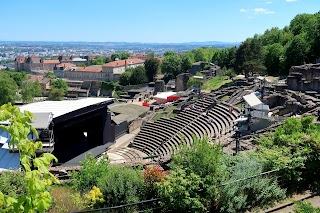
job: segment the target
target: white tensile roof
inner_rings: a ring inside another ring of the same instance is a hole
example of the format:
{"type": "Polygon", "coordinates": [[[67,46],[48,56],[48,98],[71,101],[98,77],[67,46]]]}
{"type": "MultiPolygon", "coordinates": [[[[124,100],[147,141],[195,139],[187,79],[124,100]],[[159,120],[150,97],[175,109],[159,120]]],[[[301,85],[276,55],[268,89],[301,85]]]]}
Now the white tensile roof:
{"type": "Polygon", "coordinates": [[[89,106],[94,105],[108,101],[113,100],[113,98],[83,98],[85,99],[74,100],[52,101],[46,101],[33,103],[21,106],[20,109],[21,111],[25,111],[25,110],[29,111],[33,113],[51,113],[53,114],[53,118],[59,117],[60,116],[89,106]]]}
{"type": "Polygon", "coordinates": [[[259,105],[263,104],[260,100],[255,94],[256,93],[251,93],[251,94],[243,96],[243,98],[247,104],[251,107],[255,107],[259,105]]]}
{"type": "Polygon", "coordinates": [[[174,92],[170,91],[171,92],[166,92],[158,93],[157,95],[153,96],[153,98],[158,99],[167,99],[167,97],[177,94],[178,93],[174,92]]]}

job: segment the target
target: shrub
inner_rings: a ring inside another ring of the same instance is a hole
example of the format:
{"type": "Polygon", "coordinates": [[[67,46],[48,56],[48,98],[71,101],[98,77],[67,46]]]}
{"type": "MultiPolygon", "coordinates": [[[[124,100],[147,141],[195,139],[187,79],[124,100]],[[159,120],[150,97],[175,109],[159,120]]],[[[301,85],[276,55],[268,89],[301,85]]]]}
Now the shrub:
{"type": "Polygon", "coordinates": [[[24,178],[24,173],[17,171],[13,172],[2,172],[0,175],[0,191],[4,194],[14,198],[18,198],[22,196],[26,195],[27,191],[24,178]]]}
{"type": "Polygon", "coordinates": [[[313,207],[310,201],[298,201],[300,202],[296,202],[293,209],[294,213],[320,213],[320,208],[313,207]]]}
{"type": "MultiPolygon", "coordinates": [[[[263,206],[285,197],[285,190],[281,189],[278,184],[275,178],[263,177],[258,177],[246,180],[239,182],[234,182],[234,181],[252,176],[261,173],[263,170],[263,165],[254,160],[249,158],[245,156],[238,156],[234,162],[234,166],[229,167],[229,174],[230,178],[226,185],[222,187],[221,194],[220,212],[245,212],[245,210],[250,209],[257,206],[263,206]]],[[[231,166],[230,161],[226,162],[230,164],[227,166],[231,166]]]]}
{"type": "Polygon", "coordinates": [[[75,180],[72,182],[74,189],[75,189],[82,192],[89,191],[93,186],[97,186],[99,177],[100,178],[102,178],[106,176],[108,169],[109,161],[107,155],[103,156],[100,160],[96,159],[90,153],[84,160],[81,164],[82,166],[79,172],[76,172],[72,173],[72,178],[75,180]]]}
{"type": "Polygon", "coordinates": [[[214,206],[219,196],[218,186],[221,182],[223,175],[220,166],[220,159],[222,155],[222,151],[219,146],[210,144],[208,138],[201,139],[194,137],[193,142],[189,147],[183,146],[175,152],[172,158],[171,168],[171,174],[166,177],[164,182],[158,183],[158,191],[160,196],[164,198],[163,207],[168,210],[199,211],[203,211],[214,206]]]}
{"type": "Polygon", "coordinates": [[[99,177],[98,184],[97,186],[99,187],[104,196],[104,206],[113,206],[130,203],[139,201],[142,194],[144,183],[143,185],[143,180],[141,172],[132,168],[119,166],[111,166],[108,170],[104,175],[99,177]]]}
{"type": "Polygon", "coordinates": [[[145,166],[145,170],[143,174],[143,176],[145,187],[146,194],[148,198],[154,197],[156,192],[156,184],[163,181],[165,177],[166,174],[168,174],[168,172],[164,171],[159,164],[155,165],[147,165],[145,166]]]}
{"type": "Polygon", "coordinates": [[[87,202],[89,208],[94,208],[98,206],[103,202],[104,202],[103,195],[100,190],[100,189],[95,186],[94,186],[91,191],[87,194],[85,198],[86,198],[87,202]]]}
{"type": "Polygon", "coordinates": [[[49,213],[56,213],[73,212],[83,210],[87,207],[86,206],[84,200],[81,196],[79,192],[74,191],[70,188],[63,186],[54,186],[51,191],[50,193],[54,200],[53,204],[49,211],[49,213]]]}

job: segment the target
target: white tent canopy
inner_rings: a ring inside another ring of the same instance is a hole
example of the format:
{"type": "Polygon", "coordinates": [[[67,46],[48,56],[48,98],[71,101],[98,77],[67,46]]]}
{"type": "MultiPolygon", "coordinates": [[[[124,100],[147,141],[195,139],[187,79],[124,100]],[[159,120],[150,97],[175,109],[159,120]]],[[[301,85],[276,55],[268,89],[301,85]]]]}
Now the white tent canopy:
{"type": "Polygon", "coordinates": [[[153,96],[153,98],[158,99],[166,99],[170,96],[172,96],[178,93],[174,92],[170,91],[171,92],[166,92],[158,93],[157,95],[153,96]]]}

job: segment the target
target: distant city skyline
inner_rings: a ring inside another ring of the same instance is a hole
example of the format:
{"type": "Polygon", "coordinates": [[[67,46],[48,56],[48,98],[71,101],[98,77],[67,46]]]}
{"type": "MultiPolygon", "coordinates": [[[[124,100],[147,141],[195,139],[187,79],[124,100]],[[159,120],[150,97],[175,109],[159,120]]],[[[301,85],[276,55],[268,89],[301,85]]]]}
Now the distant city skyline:
{"type": "Polygon", "coordinates": [[[28,1],[18,0],[14,1],[4,0],[1,3],[1,9],[0,17],[2,21],[0,33],[0,41],[46,41],[69,42],[79,41],[90,42],[130,42],[153,43],[173,43],[219,41],[224,42],[240,42],[256,33],[260,34],[272,27],[282,28],[288,25],[294,16],[301,13],[314,13],[320,10],[320,0],[226,0],[222,1],[206,0],[163,0],[159,1],[141,0],[132,1],[128,0],[109,1],[103,0],[90,0],[64,1],[60,0],[50,1],[36,0],[28,1]]]}

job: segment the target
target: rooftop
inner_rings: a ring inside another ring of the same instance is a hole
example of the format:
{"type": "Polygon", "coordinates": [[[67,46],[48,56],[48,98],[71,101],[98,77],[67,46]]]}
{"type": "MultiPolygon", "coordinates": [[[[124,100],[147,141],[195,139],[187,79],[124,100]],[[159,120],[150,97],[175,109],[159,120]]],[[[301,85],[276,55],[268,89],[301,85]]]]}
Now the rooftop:
{"type": "Polygon", "coordinates": [[[63,115],[92,105],[96,105],[104,102],[108,102],[114,99],[112,98],[83,98],[85,99],[74,100],[52,101],[46,101],[33,103],[21,106],[20,109],[21,111],[25,111],[25,110],[29,111],[33,113],[52,113],[54,118],[58,117],[63,115]]]}
{"type": "Polygon", "coordinates": [[[120,67],[125,66],[125,64],[129,65],[134,64],[140,64],[144,63],[144,61],[140,59],[136,58],[132,58],[130,59],[122,60],[110,62],[106,64],[103,65],[103,67],[120,67]]]}

